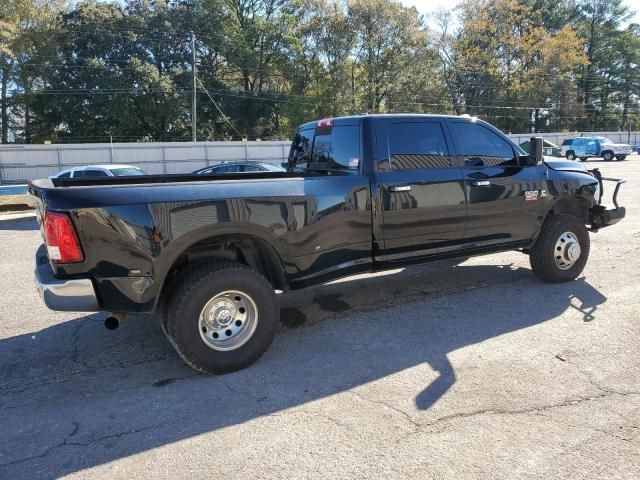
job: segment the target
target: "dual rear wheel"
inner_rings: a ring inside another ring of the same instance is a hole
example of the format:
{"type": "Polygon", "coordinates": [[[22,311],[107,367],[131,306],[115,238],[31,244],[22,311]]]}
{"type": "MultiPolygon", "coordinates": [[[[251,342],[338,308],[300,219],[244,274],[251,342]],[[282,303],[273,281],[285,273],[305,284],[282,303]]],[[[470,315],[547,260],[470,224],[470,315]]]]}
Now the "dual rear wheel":
{"type": "Polygon", "coordinates": [[[170,298],[162,319],[164,331],[178,353],[194,369],[203,373],[214,374],[226,373],[241,369],[257,361],[271,344],[279,321],[279,305],[272,286],[264,277],[247,266],[233,262],[215,261],[190,269],[180,276],[175,287],[170,293],[170,298]]]}

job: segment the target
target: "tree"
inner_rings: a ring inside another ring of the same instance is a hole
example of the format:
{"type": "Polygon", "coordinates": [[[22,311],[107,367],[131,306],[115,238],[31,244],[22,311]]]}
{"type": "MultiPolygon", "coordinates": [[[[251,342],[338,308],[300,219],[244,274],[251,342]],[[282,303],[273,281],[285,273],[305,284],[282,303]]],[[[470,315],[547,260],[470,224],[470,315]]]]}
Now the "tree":
{"type": "Polygon", "coordinates": [[[31,140],[31,121],[32,91],[39,86],[42,73],[42,61],[50,50],[51,44],[50,39],[52,34],[58,26],[61,11],[66,5],[65,0],[5,0],[0,8],[0,21],[3,25],[2,46],[0,50],[0,58],[2,74],[2,141],[6,144],[9,119],[8,110],[8,84],[11,80],[20,91],[21,115],[23,119],[23,137],[28,144],[31,140]]]}
{"type": "Polygon", "coordinates": [[[407,8],[394,1],[384,0],[350,0],[348,4],[348,14],[356,34],[355,57],[362,71],[358,85],[364,108],[372,112],[381,111],[398,80],[403,79],[411,70],[412,62],[418,61],[425,56],[428,43],[427,32],[415,8],[407,8]]]}
{"type": "Polygon", "coordinates": [[[577,3],[577,14],[576,23],[578,32],[585,42],[585,51],[588,62],[582,67],[580,80],[578,86],[580,94],[580,100],[587,115],[587,120],[579,125],[584,129],[593,129],[597,123],[596,116],[607,108],[611,85],[607,72],[612,62],[611,54],[615,44],[619,25],[630,18],[630,10],[624,5],[623,0],[582,0],[577,3]]]}
{"type": "Polygon", "coordinates": [[[533,128],[539,130],[544,117],[554,118],[554,112],[563,113],[570,96],[574,71],[586,61],[581,52],[582,44],[574,31],[569,27],[564,27],[556,32],[550,32],[545,29],[539,12],[535,12],[527,5],[514,0],[468,0],[462,4],[461,17],[461,29],[453,43],[453,67],[456,71],[457,81],[454,87],[458,89],[468,112],[482,115],[504,129],[512,131],[528,131],[532,112],[535,117],[533,128]]]}

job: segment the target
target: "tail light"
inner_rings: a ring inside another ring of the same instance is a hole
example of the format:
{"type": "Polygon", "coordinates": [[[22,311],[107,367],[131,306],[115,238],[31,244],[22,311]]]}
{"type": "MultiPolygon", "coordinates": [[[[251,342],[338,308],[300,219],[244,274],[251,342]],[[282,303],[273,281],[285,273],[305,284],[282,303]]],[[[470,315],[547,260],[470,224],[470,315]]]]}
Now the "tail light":
{"type": "Polygon", "coordinates": [[[71,220],[68,215],[62,213],[46,211],[44,220],[45,240],[49,258],[52,263],[75,263],[84,261],[84,256],[77,236],[71,220]]]}

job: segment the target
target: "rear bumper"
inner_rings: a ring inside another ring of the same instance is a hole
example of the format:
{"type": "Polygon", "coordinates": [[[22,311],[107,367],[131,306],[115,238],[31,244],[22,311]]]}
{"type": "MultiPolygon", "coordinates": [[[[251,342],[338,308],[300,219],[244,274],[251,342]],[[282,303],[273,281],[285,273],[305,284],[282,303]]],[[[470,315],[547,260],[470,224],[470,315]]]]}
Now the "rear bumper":
{"type": "Polygon", "coordinates": [[[57,311],[68,311],[87,312],[100,311],[101,309],[91,280],[87,278],[81,278],[62,280],[54,278],[52,269],[48,263],[42,263],[36,257],[35,282],[39,294],[49,309],[57,311]]]}

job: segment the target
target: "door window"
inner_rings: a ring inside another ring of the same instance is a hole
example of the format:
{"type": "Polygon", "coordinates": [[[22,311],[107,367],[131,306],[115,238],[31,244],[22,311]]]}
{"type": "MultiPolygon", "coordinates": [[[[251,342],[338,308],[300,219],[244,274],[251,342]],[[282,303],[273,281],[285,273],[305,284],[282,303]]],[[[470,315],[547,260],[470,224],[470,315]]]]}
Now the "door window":
{"type": "Polygon", "coordinates": [[[84,177],[105,177],[109,175],[105,172],[100,170],[85,170],[84,173],[84,177]]]}
{"type": "Polygon", "coordinates": [[[513,148],[509,143],[494,132],[480,124],[465,122],[452,122],[451,125],[452,134],[456,139],[460,149],[460,153],[465,157],[465,164],[468,166],[517,166],[513,148]]]}
{"type": "Polygon", "coordinates": [[[323,127],[316,128],[312,152],[312,161],[308,168],[316,170],[338,171],[347,171],[358,172],[360,161],[359,155],[360,147],[359,125],[344,125],[343,126],[323,127]]]}
{"type": "Polygon", "coordinates": [[[389,156],[392,170],[415,169],[425,169],[448,168],[451,164],[447,145],[441,125],[437,122],[408,122],[404,123],[392,123],[389,133],[389,156]]]}

